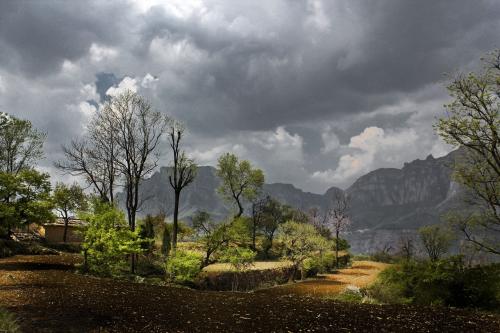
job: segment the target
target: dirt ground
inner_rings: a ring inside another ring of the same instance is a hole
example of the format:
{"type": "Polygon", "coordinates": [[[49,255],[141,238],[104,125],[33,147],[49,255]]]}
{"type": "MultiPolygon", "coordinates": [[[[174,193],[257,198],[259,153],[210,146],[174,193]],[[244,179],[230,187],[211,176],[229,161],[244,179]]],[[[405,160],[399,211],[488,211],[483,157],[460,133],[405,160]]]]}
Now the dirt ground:
{"type": "Polygon", "coordinates": [[[181,288],[146,285],[84,276],[73,273],[73,264],[78,257],[66,256],[19,256],[0,260],[0,305],[17,314],[25,332],[500,332],[500,319],[496,316],[458,309],[402,306],[388,306],[349,304],[316,297],[283,294],[257,293],[205,292],[181,288]]]}
{"type": "Polygon", "coordinates": [[[351,268],[341,269],[335,274],[321,274],[316,278],[307,280],[300,282],[278,286],[258,292],[271,293],[277,295],[296,294],[294,295],[327,297],[341,293],[346,287],[350,285],[362,288],[367,286],[375,281],[379,273],[390,265],[371,261],[356,261],[351,268]]]}

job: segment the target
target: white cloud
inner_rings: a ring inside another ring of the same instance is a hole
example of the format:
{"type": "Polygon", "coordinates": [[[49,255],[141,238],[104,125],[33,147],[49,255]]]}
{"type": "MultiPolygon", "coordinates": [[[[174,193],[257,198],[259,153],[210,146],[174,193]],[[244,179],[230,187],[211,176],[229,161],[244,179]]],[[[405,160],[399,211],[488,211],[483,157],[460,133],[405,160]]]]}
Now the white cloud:
{"type": "Polygon", "coordinates": [[[330,153],[334,151],[341,146],[338,138],[331,128],[331,126],[327,126],[325,130],[321,133],[321,137],[323,142],[323,146],[321,149],[321,153],[325,154],[330,153]]]}
{"type": "Polygon", "coordinates": [[[89,49],[90,57],[93,62],[99,62],[104,61],[111,60],[117,57],[118,53],[118,50],[93,43],[89,49]]]}
{"type": "Polygon", "coordinates": [[[149,73],[147,73],[144,77],[141,82],[141,86],[144,88],[155,88],[156,86],[156,82],[160,80],[156,77],[155,77],[149,73]]]}
{"type": "Polygon", "coordinates": [[[357,177],[376,168],[389,166],[394,167],[398,167],[407,161],[411,160],[413,152],[412,149],[416,144],[419,138],[414,129],[406,128],[396,131],[385,131],[381,128],[373,126],[365,128],[359,135],[351,137],[349,144],[343,148],[349,151],[340,157],[337,167],[334,169],[329,169],[321,171],[315,171],[311,176],[312,179],[342,186],[348,185],[357,177]]]}
{"type": "Polygon", "coordinates": [[[3,76],[0,75],[0,93],[4,93],[6,90],[5,80],[4,80],[3,76]]]}
{"type": "Polygon", "coordinates": [[[126,76],[118,85],[117,87],[110,87],[106,92],[107,95],[112,96],[116,96],[128,90],[130,90],[133,92],[137,92],[138,88],[138,83],[136,78],[133,78],[126,76]]]}

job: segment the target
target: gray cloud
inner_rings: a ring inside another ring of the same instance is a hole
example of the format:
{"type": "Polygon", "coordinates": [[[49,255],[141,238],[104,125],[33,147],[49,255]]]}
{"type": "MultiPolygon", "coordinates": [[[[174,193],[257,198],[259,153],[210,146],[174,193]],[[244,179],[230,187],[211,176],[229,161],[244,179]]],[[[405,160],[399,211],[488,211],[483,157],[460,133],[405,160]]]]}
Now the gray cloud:
{"type": "Polygon", "coordinates": [[[347,186],[364,171],[383,166],[401,166],[405,160],[446,151],[446,147],[433,135],[431,125],[447,97],[442,85],[443,73],[470,66],[485,52],[498,46],[500,4],[494,0],[422,1],[288,1],[284,0],[247,2],[225,1],[171,1],[149,7],[142,1],[100,1],[78,2],[0,1],[0,110],[31,119],[36,125],[49,132],[46,167],[60,155],[60,144],[83,132],[86,120],[110,87],[118,87],[124,78],[150,99],[156,107],[184,121],[190,130],[187,145],[202,162],[211,163],[221,150],[234,150],[264,168],[271,181],[289,181],[313,191],[323,191],[330,185],[347,186]],[[351,143],[351,137],[370,136],[385,148],[364,150],[351,143]],[[357,173],[347,174],[340,167],[349,158],[359,158],[365,165],[357,173]],[[414,150],[401,150],[394,140],[409,140],[414,150]]]}

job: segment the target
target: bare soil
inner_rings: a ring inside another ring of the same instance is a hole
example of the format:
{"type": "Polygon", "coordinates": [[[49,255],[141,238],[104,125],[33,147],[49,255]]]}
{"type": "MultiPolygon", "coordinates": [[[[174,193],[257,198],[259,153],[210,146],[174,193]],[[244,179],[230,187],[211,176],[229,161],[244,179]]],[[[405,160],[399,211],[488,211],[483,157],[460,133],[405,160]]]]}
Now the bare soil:
{"type": "Polygon", "coordinates": [[[0,260],[0,305],[17,314],[24,332],[500,332],[500,317],[472,311],[444,308],[404,306],[386,306],[343,303],[316,297],[261,292],[256,293],[205,292],[181,288],[156,286],[83,276],[73,273],[73,264],[78,261],[78,256],[19,256],[0,260]]]}

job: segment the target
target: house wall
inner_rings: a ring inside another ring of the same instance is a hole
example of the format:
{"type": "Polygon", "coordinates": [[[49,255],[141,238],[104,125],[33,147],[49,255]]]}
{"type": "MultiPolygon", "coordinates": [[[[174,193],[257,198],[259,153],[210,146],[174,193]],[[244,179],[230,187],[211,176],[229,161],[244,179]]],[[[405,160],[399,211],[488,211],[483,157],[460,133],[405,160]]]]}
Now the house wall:
{"type": "MultiPolygon", "coordinates": [[[[45,233],[45,238],[48,242],[53,243],[59,243],[63,242],[64,226],[60,225],[44,225],[45,233]]],[[[67,243],[80,243],[84,240],[81,234],[79,234],[79,228],[72,226],[68,226],[67,235],[67,243]]]]}

